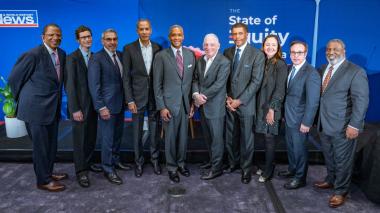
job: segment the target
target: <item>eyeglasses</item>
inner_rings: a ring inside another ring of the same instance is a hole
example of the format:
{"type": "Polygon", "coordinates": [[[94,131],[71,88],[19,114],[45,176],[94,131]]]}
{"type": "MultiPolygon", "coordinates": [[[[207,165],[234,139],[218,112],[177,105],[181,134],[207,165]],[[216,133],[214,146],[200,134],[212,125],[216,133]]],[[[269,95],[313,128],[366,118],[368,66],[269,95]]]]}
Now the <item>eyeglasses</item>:
{"type": "Polygon", "coordinates": [[[294,56],[300,56],[305,54],[305,52],[300,52],[302,51],[297,52],[291,51],[290,54],[294,56]]]}
{"type": "Polygon", "coordinates": [[[79,37],[79,39],[83,39],[83,40],[87,39],[91,39],[93,37],[90,35],[86,36],[79,37]]]}
{"type": "Polygon", "coordinates": [[[107,42],[113,41],[117,41],[119,39],[117,38],[104,38],[104,40],[109,41],[107,42]]]}

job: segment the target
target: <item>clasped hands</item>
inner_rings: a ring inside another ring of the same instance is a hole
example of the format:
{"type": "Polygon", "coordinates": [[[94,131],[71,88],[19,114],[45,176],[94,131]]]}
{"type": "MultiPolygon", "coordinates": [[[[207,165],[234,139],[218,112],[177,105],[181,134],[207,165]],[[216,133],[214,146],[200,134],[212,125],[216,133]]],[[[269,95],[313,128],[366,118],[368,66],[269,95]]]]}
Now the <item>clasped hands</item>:
{"type": "Polygon", "coordinates": [[[227,96],[226,103],[226,105],[227,109],[234,112],[241,104],[241,103],[240,99],[232,99],[231,97],[227,96]]]}

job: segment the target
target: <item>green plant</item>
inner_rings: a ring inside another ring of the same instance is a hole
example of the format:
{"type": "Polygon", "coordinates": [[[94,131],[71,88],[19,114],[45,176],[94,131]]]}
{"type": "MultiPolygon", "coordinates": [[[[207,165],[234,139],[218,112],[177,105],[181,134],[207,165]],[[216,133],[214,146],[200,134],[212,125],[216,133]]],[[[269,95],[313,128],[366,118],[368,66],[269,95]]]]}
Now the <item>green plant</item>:
{"type": "Polygon", "coordinates": [[[11,118],[15,117],[16,107],[16,106],[13,95],[12,95],[10,87],[4,78],[1,75],[1,80],[4,86],[5,87],[0,87],[0,93],[3,99],[0,98],[0,101],[3,102],[3,106],[2,109],[6,117],[11,118]]]}

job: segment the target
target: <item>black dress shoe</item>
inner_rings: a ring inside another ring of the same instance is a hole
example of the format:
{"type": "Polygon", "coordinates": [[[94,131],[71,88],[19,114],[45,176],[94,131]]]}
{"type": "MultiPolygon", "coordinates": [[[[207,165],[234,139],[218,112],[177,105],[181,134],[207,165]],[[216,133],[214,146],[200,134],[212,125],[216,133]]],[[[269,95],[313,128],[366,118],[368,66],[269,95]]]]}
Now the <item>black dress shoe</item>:
{"type": "Polygon", "coordinates": [[[143,173],[143,167],[140,165],[136,165],[135,168],[135,176],[137,177],[141,177],[143,173]]]}
{"type": "Polygon", "coordinates": [[[160,175],[162,172],[161,166],[160,165],[158,161],[153,161],[152,164],[154,172],[156,175],[160,175]]]}
{"type": "Polygon", "coordinates": [[[182,166],[184,167],[179,167],[178,170],[180,174],[186,177],[189,177],[190,175],[190,171],[185,167],[187,166],[182,166]]]}
{"type": "Polygon", "coordinates": [[[124,171],[132,170],[132,166],[128,165],[129,164],[124,164],[120,162],[116,164],[115,167],[116,169],[121,170],[126,170],[124,171]]]}
{"type": "Polygon", "coordinates": [[[168,171],[169,177],[170,180],[176,183],[180,182],[180,180],[179,176],[177,172],[168,171]]]}
{"type": "Polygon", "coordinates": [[[222,175],[224,173],[220,170],[218,171],[211,171],[207,174],[202,175],[200,178],[200,179],[205,180],[210,180],[222,175]]]}
{"type": "Polygon", "coordinates": [[[296,189],[306,186],[306,182],[305,181],[301,181],[296,179],[293,179],[291,180],[285,184],[284,183],[284,188],[290,190],[296,189]]]}
{"type": "Polygon", "coordinates": [[[248,184],[251,180],[251,172],[243,172],[241,178],[241,182],[244,184],[248,184]]]}
{"type": "Polygon", "coordinates": [[[210,162],[207,162],[202,164],[198,167],[201,169],[210,169],[212,165],[211,164],[210,162]]]}
{"type": "Polygon", "coordinates": [[[89,168],[90,170],[90,171],[98,173],[103,172],[103,170],[101,166],[100,165],[92,164],[91,164],[89,168]]]}
{"type": "Polygon", "coordinates": [[[280,171],[278,172],[278,176],[284,178],[293,178],[295,174],[286,170],[287,171],[280,171]]]}
{"type": "Polygon", "coordinates": [[[110,173],[104,173],[104,175],[108,180],[109,181],[114,184],[121,185],[123,183],[122,179],[118,176],[116,172],[112,172],[110,173]]]}
{"type": "Polygon", "coordinates": [[[82,187],[86,188],[90,186],[90,182],[88,176],[84,174],[80,174],[82,175],[77,175],[77,178],[78,184],[82,187]]]}

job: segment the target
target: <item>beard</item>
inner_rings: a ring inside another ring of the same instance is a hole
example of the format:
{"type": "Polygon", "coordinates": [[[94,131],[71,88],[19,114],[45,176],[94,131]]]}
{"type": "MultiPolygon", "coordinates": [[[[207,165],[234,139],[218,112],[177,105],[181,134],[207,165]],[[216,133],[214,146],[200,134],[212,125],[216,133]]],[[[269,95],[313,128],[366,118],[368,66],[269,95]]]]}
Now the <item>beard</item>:
{"type": "Polygon", "coordinates": [[[345,57],[342,55],[341,56],[333,58],[331,58],[327,57],[328,62],[332,65],[334,65],[342,61],[342,59],[343,61],[345,57]]]}

